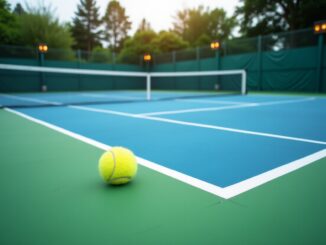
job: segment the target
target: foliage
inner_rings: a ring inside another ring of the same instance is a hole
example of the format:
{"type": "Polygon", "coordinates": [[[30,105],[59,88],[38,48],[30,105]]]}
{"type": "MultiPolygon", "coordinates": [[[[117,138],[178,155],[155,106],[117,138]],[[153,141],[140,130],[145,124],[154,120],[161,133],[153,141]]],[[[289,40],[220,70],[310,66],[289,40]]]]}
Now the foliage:
{"type": "Polygon", "coordinates": [[[228,39],[231,35],[232,31],[236,24],[235,17],[226,17],[226,12],[222,9],[216,8],[212,10],[208,8],[204,8],[203,6],[199,6],[198,8],[186,9],[179,11],[176,16],[173,25],[173,30],[186,41],[187,41],[193,46],[204,45],[209,44],[212,40],[216,39],[220,40],[224,40],[228,39]]]}
{"type": "Polygon", "coordinates": [[[71,35],[67,26],[59,23],[58,19],[54,17],[53,13],[54,11],[49,7],[40,6],[36,8],[28,8],[26,13],[18,17],[19,29],[20,40],[22,45],[35,47],[37,45],[42,42],[46,43],[51,48],[70,49],[73,42],[71,35]]]}
{"type": "Polygon", "coordinates": [[[311,27],[314,21],[324,19],[325,17],[326,1],[310,0],[311,1],[295,0],[280,0],[276,1],[270,0],[241,0],[242,6],[238,7],[235,14],[239,18],[241,30],[244,36],[252,36],[263,35],[283,31],[294,30],[302,28],[311,27]]]}
{"type": "Polygon", "coordinates": [[[96,5],[95,0],[81,0],[77,7],[77,11],[74,16],[71,30],[72,34],[75,40],[74,47],[76,49],[80,49],[90,51],[95,47],[101,45],[101,32],[99,29],[101,22],[99,15],[99,9],[96,5]]]}
{"type": "Polygon", "coordinates": [[[124,44],[124,47],[118,57],[119,62],[127,62],[129,61],[138,62],[141,56],[146,53],[157,54],[169,52],[184,49],[190,46],[189,44],[176,34],[172,32],[163,31],[158,34],[151,30],[147,30],[143,31],[137,31],[133,37],[126,40],[124,44]]]}
{"type": "Polygon", "coordinates": [[[137,32],[148,31],[153,30],[151,27],[150,23],[144,18],[143,18],[137,30],[137,32]]]}
{"type": "MultiPolygon", "coordinates": [[[[213,9],[202,7],[184,9],[176,13],[172,30],[155,33],[147,20],[143,19],[133,37],[128,37],[128,33],[132,27],[124,7],[116,0],[112,0],[108,3],[104,17],[99,16],[99,9],[96,4],[96,0],[80,0],[74,18],[69,25],[60,23],[55,16],[52,8],[41,5],[35,8],[27,6],[23,8],[18,2],[12,12],[6,0],[0,0],[0,44],[28,46],[34,48],[39,42],[46,42],[50,48],[46,58],[65,59],[74,59],[75,54],[71,51],[70,47],[87,51],[82,53],[87,55],[86,60],[103,63],[113,62],[114,53],[118,53],[117,62],[138,63],[141,56],[145,53],[160,54],[195,47],[206,46],[213,40],[219,40],[223,42],[222,51],[226,54],[232,54],[255,51],[257,47],[257,39],[247,39],[241,41],[229,40],[235,27],[239,23],[242,34],[249,37],[309,27],[317,20],[324,19],[324,9],[326,9],[326,1],[312,0],[308,1],[298,0],[240,0],[240,4],[233,17],[228,17],[223,9],[215,8],[213,9]],[[102,40],[109,42],[109,49],[102,48],[102,40]]],[[[288,36],[279,34],[273,34],[263,40],[263,48],[267,50],[273,50],[291,47],[300,44],[298,40],[309,42],[310,38],[297,34],[288,36]]],[[[16,51],[21,55],[21,51],[16,51]]]]}
{"type": "Polygon", "coordinates": [[[91,56],[89,61],[91,62],[100,63],[112,63],[113,61],[113,55],[110,51],[110,50],[105,48],[99,47],[95,47],[92,51],[91,56]]]}
{"type": "Polygon", "coordinates": [[[0,44],[16,44],[18,39],[19,34],[18,31],[18,24],[16,18],[16,16],[10,12],[10,7],[8,3],[4,0],[0,0],[0,44]]]}
{"type": "Polygon", "coordinates": [[[129,17],[127,16],[125,12],[125,8],[122,7],[118,1],[114,0],[113,0],[108,4],[105,15],[103,19],[105,26],[105,36],[110,45],[110,47],[114,52],[118,52],[122,47],[123,42],[127,37],[129,29],[130,31],[131,26],[131,22],[129,21],[129,17]]]}
{"type": "Polygon", "coordinates": [[[189,20],[188,13],[189,9],[183,9],[185,10],[178,11],[175,17],[174,18],[175,20],[173,24],[173,31],[175,32],[184,39],[186,39],[186,35],[188,27],[188,18],[189,20]]]}
{"type": "Polygon", "coordinates": [[[157,36],[157,35],[154,31],[150,30],[147,31],[137,32],[136,32],[134,36],[130,38],[127,39],[124,43],[124,47],[119,54],[118,59],[119,62],[130,63],[139,62],[141,55],[148,52],[152,54],[158,53],[158,48],[153,45],[153,41],[157,36]]]}
{"type": "Polygon", "coordinates": [[[207,26],[208,32],[204,34],[207,34],[211,38],[210,43],[212,39],[225,40],[229,39],[230,36],[231,38],[233,28],[237,25],[235,17],[232,17],[228,18],[225,11],[222,9],[216,8],[209,12],[208,23],[208,28],[207,26]]]}
{"type": "Polygon", "coordinates": [[[172,32],[162,31],[153,39],[152,45],[157,48],[158,52],[163,53],[168,52],[175,51],[187,48],[189,47],[189,43],[185,41],[180,37],[176,34],[172,32]]]}
{"type": "Polygon", "coordinates": [[[25,14],[25,10],[24,9],[20,3],[17,3],[13,11],[13,13],[20,16],[21,15],[25,14]]]}

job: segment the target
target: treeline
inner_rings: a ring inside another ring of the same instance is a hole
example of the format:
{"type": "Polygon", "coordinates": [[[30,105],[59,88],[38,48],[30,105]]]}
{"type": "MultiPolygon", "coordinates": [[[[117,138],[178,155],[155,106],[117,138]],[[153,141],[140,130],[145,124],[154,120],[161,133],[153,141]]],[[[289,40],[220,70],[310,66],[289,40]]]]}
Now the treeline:
{"type": "Polygon", "coordinates": [[[240,4],[236,9],[234,16],[229,17],[223,9],[218,8],[212,9],[201,6],[194,8],[181,10],[175,13],[173,25],[170,30],[163,31],[156,33],[147,20],[143,19],[137,30],[132,36],[128,35],[132,24],[128,16],[127,10],[116,0],[111,0],[108,4],[104,16],[100,16],[99,8],[95,0],[81,0],[76,8],[75,15],[70,23],[62,23],[54,15],[53,9],[48,6],[28,7],[17,4],[12,10],[6,0],[0,0],[0,45],[14,45],[34,47],[41,42],[46,42],[51,49],[71,49],[88,51],[90,57],[96,57],[97,52],[110,58],[114,52],[120,61],[136,60],[146,52],[157,54],[189,48],[208,45],[213,40],[217,39],[223,41],[232,38],[235,29],[244,37],[249,37],[282,31],[293,30],[312,26],[314,20],[324,19],[324,9],[326,9],[326,0],[311,1],[285,0],[276,1],[264,0],[240,0],[240,4]]]}
{"type": "Polygon", "coordinates": [[[1,15],[4,25],[0,26],[1,31],[0,44],[22,45],[35,47],[39,42],[46,42],[51,49],[60,48],[65,49],[84,50],[92,53],[89,57],[96,60],[96,54],[101,54],[97,59],[109,59],[112,53],[118,54],[116,58],[121,61],[136,60],[146,52],[156,54],[179,50],[192,47],[207,45],[214,39],[227,39],[231,37],[231,34],[236,24],[235,17],[227,17],[225,10],[216,8],[212,10],[201,6],[193,9],[187,9],[180,11],[176,14],[172,29],[167,31],[155,32],[148,21],[144,19],[142,20],[133,36],[128,36],[132,24],[128,16],[125,8],[117,1],[113,0],[108,3],[104,16],[100,16],[99,9],[95,0],[80,0],[71,23],[63,24],[53,15],[53,10],[50,6],[28,7],[23,7],[18,3],[12,11],[6,0],[0,0],[1,15]]]}

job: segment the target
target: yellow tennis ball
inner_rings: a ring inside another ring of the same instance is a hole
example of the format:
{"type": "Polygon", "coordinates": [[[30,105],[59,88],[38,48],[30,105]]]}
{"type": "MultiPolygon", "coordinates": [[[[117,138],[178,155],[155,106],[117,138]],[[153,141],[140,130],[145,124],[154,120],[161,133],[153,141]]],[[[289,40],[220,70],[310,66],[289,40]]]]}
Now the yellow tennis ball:
{"type": "Polygon", "coordinates": [[[132,180],[135,176],[137,172],[137,167],[138,169],[136,158],[132,152],[132,151],[122,147],[114,147],[102,155],[99,160],[99,171],[102,178],[105,182],[114,185],[118,185],[127,183],[132,180]]]}

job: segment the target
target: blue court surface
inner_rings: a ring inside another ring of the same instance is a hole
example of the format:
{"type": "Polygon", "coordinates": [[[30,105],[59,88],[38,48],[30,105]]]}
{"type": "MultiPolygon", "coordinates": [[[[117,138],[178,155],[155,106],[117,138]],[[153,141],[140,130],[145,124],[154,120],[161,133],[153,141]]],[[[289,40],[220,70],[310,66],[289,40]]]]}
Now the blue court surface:
{"type": "MultiPolygon", "coordinates": [[[[323,152],[326,147],[326,98],[315,96],[250,94],[245,96],[233,96],[211,97],[147,102],[104,104],[73,106],[23,108],[14,110],[31,117],[110,146],[124,146],[134,151],[137,156],[163,168],[173,177],[179,176],[182,181],[188,177],[194,180],[198,180],[199,185],[214,187],[223,189],[247,181],[291,163],[295,164],[302,159],[309,163],[309,156],[323,152]]],[[[57,100],[58,94],[43,96],[47,100],[57,100]]],[[[29,94],[30,98],[36,98],[29,94]]]]}

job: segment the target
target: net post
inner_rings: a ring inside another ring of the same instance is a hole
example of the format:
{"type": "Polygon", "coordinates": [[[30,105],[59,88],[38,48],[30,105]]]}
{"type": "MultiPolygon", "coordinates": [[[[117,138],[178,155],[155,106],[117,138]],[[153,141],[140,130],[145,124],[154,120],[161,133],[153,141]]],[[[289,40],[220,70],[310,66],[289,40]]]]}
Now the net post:
{"type": "Polygon", "coordinates": [[[146,91],[147,99],[148,101],[151,100],[151,77],[149,73],[146,75],[146,86],[147,90],[146,91]]]}
{"type": "Polygon", "coordinates": [[[241,94],[244,95],[246,94],[246,88],[247,74],[245,70],[242,70],[241,74],[242,78],[241,83],[241,94]]]}

